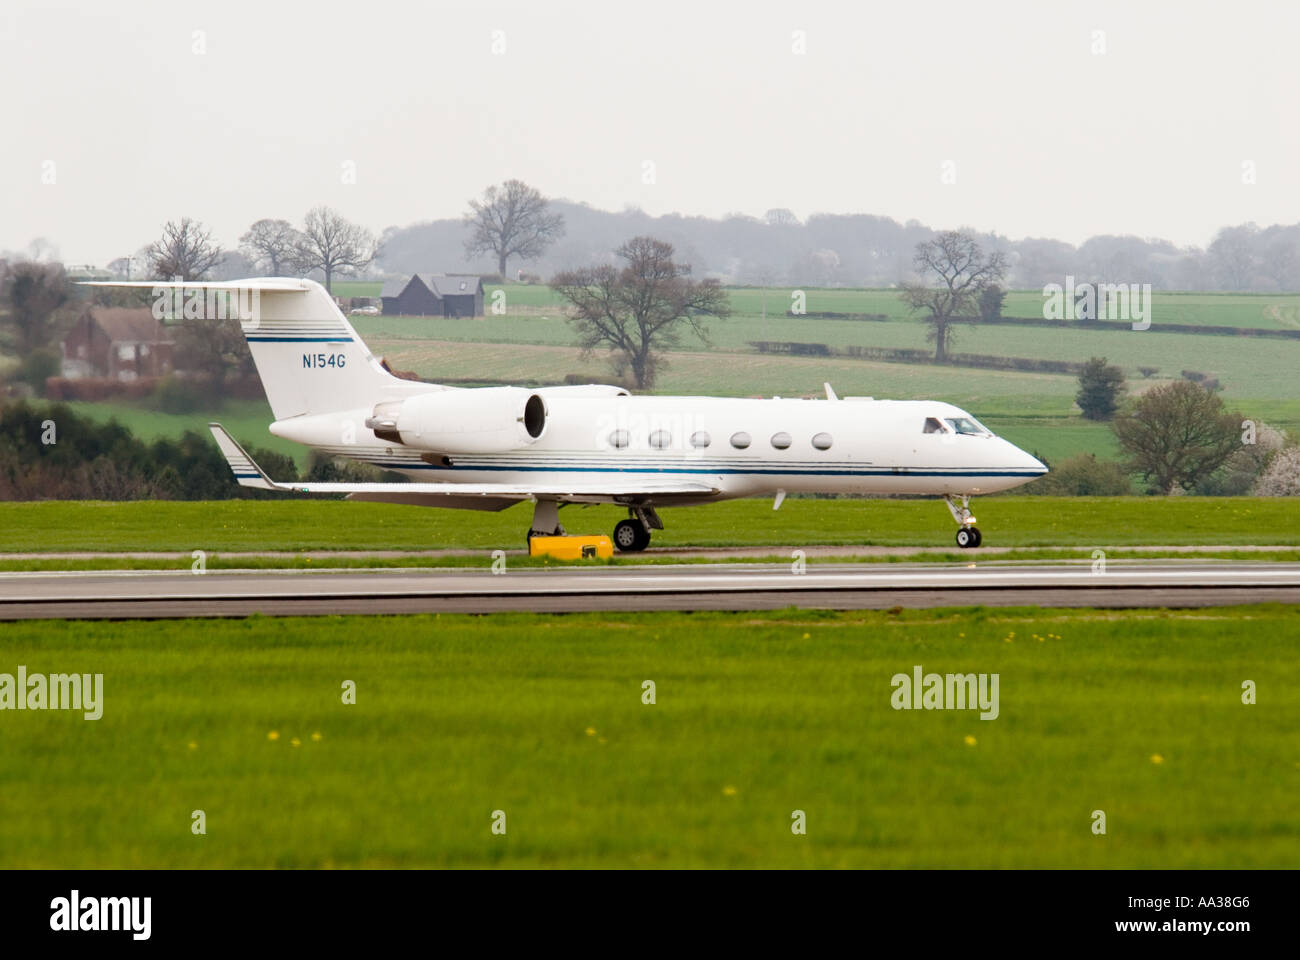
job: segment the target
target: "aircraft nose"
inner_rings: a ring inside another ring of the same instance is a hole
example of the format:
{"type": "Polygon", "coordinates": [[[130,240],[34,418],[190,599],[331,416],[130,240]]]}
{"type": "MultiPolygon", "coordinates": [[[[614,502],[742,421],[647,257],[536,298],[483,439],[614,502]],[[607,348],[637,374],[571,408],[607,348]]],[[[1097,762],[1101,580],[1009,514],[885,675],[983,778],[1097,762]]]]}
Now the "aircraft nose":
{"type": "Polygon", "coordinates": [[[1049,473],[1048,467],[1034,456],[1015,446],[1019,461],[1025,470],[1035,472],[1041,475],[1049,473]]]}
{"type": "Polygon", "coordinates": [[[1008,457],[1009,462],[1018,470],[1037,475],[1043,475],[1049,472],[1047,466],[1030,454],[1006,440],[999,437],[1005,445],[1005,453],[1008,457]]]}

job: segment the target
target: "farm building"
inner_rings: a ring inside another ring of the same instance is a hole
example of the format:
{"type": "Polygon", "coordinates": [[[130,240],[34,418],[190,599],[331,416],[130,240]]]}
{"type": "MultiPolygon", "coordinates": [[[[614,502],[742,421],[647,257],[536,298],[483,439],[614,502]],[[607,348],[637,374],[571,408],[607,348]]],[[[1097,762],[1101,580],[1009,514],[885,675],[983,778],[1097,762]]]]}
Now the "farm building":
{"type": "Polygon", "coordinates": [[[392,315],[462,317],[483,315],[483,285],[477,275],[458,275],[417,273],[387,280],[381,292],[383,314],[392,315]]]}
{"type": "Polygon", "coordinates": [[[148,308],[113,308],[93,306],[84,311],[64,340],[62,346],[62,376],[71,379],[97,377],[125,381],[162,376],[172,370],[174,345],[167,330],[148,308]]]}

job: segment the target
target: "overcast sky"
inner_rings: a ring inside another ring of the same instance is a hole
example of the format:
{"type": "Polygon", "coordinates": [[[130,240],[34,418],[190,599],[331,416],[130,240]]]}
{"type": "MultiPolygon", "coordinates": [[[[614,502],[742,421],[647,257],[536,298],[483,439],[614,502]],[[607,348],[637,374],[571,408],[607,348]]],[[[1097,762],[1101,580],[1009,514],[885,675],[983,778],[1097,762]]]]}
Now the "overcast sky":
{"type": "Polygon", "coordinates": [[[5,93],[0,171],[0,251],[47,236],[67,262],[103,264],[154,239],[166,220],[186,215],[205,221],[227,247],[257,218],[300,219],[313,204],[328,204],[372,229],[458,215],[487,184],[517,176],[547,193],[604,208],[711,215],[789,207],[797,214],[858,212],[1076,242],[1098,233],[1131,233],[1204,246],[1224,224],[1300,222],[1300,2],[828,3],[571,3],[203,2],[4,2],[0,7],[0,75],[5,93]]]}

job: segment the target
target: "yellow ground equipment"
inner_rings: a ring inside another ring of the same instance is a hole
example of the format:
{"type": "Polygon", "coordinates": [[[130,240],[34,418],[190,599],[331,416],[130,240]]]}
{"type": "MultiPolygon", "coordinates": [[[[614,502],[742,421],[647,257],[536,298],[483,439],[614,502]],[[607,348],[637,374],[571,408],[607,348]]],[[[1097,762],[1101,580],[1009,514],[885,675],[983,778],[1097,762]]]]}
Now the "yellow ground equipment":
{"type": "Polygon", "coordinates": [[[536,536],[529,538],[529,556],[549,556],[557,559],[568,560],[593,559],[610,559],[614,553],[613,543],[608,535],[597,536],[536,536]]]}

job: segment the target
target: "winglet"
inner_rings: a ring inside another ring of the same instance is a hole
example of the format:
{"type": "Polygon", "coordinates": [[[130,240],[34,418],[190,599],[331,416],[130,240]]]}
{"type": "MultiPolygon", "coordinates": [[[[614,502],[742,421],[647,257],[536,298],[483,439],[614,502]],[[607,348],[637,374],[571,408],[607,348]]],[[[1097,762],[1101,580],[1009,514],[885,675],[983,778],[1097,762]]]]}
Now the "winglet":
{"type": "Polygon", "coordinates": [[[221,424],[213,422],[208,424],[211,432],[239,484],[245,487],[267,490],[283,490],[287,488],[273,482],[265,473],[230,435],[221,424]]]}
{"type": "Polygon", "coordinates": [[[838,398],[830,383],[825,381],[824,386],[827,400],[837,400],[838,398]]]}

